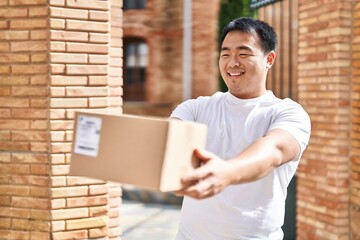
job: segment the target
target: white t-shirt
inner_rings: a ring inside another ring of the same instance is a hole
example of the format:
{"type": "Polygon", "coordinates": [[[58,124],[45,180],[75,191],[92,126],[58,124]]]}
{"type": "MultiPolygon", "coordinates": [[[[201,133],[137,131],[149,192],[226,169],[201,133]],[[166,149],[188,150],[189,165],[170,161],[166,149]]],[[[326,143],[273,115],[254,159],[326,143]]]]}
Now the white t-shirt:
{"type": "Polygon", "coordinates": [[[298,157],[289,162],[278,167],[261,179],[250,183],[229,186],[220,193],[212,197],[201,200],[185,197],[181,212],[181,218],[177,240],[209,240],[250,239],[283,239],[283,233],[281,228],[283,224],[285,211],[285,201],[287,193],[287,187],[297,168],[301,155],[308,143],[310,135],[310,120],[308,115],[299,104],[289,99],[282,100],[274,96],[269,90],[265,95],[252,99],[239,99],[228,92],[224,93],[219,92],[210,97],[201,97],[183,102],[173,112],[171,116],[186,121],[202,122],[208,126],[208,132],[206,149],[224,159],[230,159],[238,155],[247,147],[257,139],[262,137],[271,129],[280,128],[288,131],[295,137],[299,144],[301,151],[298,157]]]}

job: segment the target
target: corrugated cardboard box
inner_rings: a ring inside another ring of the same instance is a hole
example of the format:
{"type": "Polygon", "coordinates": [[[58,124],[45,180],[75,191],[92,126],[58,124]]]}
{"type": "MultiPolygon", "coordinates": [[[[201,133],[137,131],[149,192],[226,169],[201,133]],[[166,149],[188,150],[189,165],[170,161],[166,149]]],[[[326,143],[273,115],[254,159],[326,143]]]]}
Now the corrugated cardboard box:
{"type": "Polygon", "coordinates": [[[205,148],[207,130],[205,125],[201,124],[170,119],[150,117],[144,117],[129,115],[114,115],[84,112],[76,112],[70,170],[70,174],[135,185],[141,187],[165,192],[178,190],[180,186],[180,175],[190,167],[195,167],[192,160],[194,148],[205,148]]]}

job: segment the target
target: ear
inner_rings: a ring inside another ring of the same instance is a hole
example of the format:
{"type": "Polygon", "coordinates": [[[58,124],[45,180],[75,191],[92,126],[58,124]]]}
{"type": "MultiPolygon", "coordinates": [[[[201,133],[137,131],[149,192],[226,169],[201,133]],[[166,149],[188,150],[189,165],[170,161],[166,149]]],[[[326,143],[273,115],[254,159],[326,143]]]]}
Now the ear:
{"type": "Polygon", "coordinates": [[[276,54],[274,51],[270,51],[267,55],[267,60],[266,58],[267,64],[267,68],[271,68],[271,67],[274,63],[275,62],[276,54]]]}

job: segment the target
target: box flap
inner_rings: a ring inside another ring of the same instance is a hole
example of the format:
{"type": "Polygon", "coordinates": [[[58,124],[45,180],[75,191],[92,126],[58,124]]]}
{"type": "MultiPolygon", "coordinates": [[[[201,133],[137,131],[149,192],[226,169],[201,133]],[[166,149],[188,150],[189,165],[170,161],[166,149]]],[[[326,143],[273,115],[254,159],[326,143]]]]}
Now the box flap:
{"type": "Polygon", "coordinates": [[[169,126],[163,165],[160,189],[162,192],[179,190],[181,186],[180,178],[183,173],[190,168],[196,167],[192,163],[193,151],[197,148],[205,148],[207,133],[207,125],[192,122],[188,122],[172,119],[174,120],[169,120],[169,126]]]}

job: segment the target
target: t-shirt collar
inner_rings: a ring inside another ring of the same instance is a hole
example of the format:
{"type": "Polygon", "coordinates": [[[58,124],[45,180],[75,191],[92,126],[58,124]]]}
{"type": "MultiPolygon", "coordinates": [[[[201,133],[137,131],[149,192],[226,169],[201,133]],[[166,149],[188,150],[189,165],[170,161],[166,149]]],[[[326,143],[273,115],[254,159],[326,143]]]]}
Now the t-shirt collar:
{"type": "Polygon", "coordinates": [[[266,93],[258,97],[249,99],[241,99],[236,97],[229,92],[226,92],[226,100],[230,102],[229,103],[237,105],[248,106],[254,105],[258,104],[262,102],[266,102],[274,98],[274,95],[272,91],[271,90],[267,90],[266,93]]]}

